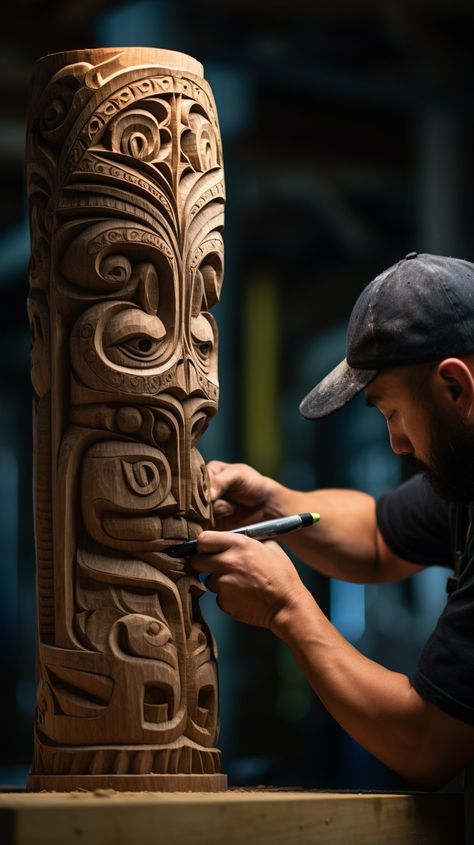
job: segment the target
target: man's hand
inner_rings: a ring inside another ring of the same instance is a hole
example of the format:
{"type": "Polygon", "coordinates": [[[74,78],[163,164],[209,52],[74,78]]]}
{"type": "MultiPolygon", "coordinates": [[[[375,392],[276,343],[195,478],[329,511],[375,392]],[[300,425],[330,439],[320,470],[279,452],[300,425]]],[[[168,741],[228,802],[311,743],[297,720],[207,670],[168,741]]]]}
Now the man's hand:
{"type": "Polygon", "coordinates": [[[218,531],[226,531],[256,522],[297,513],[316,511],[321,514],[321,522],[314,526],[286,534],[283,543],[303,561],[321,573],[336,578],[357,583],[380,583],[399,580],[412,575],[423,567],[405,561],[394,554],[386,544],[377,526],[375,498],[354,490],[322,489],[305,492],[293,490],[270,478],[262,475],[246,464],[230,464],[212,460],[208,465],[213,506],[214,526],[218,531]]]}
{"type": "Polygon", "coordinates": [[[227,530],[267,519],[277,514],[270,512],[270,501],[272,488],[277,486],[276,482],[262,475],[248,465],[242,464],[230,464],[218,461],[211,461],[207,467],[209,474],[211,486],[211,498],[213,505],[213,512],[216,529],[227,530]]]}
{"type": "Polygon", "coordinates": [[[239,621],[252,625],[271,629],[280,611],[288,612],[313,599],[303,584],[292,562],[275,541],[260,542],[242,535],[225,532],[205,531],[198,538],[198,554],[191,559],[192,566],[197,571],[210,573],[206,580],[206,586],[216,594],[219,607],[239,621]]]}

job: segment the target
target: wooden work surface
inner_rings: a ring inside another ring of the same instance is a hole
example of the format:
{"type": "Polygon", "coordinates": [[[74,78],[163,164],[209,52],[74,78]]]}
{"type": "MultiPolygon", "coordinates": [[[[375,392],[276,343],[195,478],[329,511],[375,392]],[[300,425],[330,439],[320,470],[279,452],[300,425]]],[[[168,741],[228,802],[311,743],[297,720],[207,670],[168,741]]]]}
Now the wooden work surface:
{"type": "Polygon", "coordinates": [[[458,794],[405,794],[312,792],[258,789],[254,790],[235,789],[222,793],[119,793],[112,790],[64,793],[0,793],[0,845],[78,845],[129,845],[275,845],[391,845],[463,845],[463,796],[458,794]]]}

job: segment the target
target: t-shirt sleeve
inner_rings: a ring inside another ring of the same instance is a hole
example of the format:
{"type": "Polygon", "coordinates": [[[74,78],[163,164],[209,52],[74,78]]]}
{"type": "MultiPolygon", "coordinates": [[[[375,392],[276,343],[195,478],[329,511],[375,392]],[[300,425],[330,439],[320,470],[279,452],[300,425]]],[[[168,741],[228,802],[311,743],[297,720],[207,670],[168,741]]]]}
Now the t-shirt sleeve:
{"type": "Polygon", "coordinates": [[[439,496],[434,491],[425,475],[417,474],[392,491],[383,495],[377,500],[376,509],[378,527],[385,542],[394,554],[407,561],[420,565],[429,565],[452,566],[452,556],[449,537],[449,505],[439,496]]]}

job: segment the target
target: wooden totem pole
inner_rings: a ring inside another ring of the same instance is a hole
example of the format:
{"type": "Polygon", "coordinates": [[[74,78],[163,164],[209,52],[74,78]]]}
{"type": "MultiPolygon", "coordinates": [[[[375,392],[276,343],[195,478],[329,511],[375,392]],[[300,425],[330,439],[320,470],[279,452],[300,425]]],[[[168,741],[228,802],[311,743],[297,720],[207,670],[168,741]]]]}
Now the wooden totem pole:
{"type": "Polygon", "coordinates": [[[28,133],[28,179],[32,248],[28,308],[31,325],[35,445],[35,524],[37,567],[37,698],[34,759],[28,785],[29,790],[110,787],[121,790],[217,790],[226,788],[217,747],[218,699],[215,644],[197,606],[204,587],[184,559],[173,559],[164,550],[169,544],[196,537],[211,520],[206,469],[196,445],[217,407],[217,331],[209,310],[218,300],[222,281],[224,188],[220,136],[213,98],[200,64],[185,54],[149,48],[109,48],[55,53],[40,60],[33,78],[28,133]]]}

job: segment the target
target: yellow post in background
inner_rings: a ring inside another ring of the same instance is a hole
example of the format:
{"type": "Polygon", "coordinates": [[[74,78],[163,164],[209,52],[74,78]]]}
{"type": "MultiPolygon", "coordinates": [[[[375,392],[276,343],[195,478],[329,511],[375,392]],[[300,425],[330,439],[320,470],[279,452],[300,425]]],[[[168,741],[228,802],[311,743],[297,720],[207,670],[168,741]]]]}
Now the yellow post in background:
{"type": "Polygon", "coordinates": [[[249,464],[261,472],[274,477],[278,472],[280,460],[279,412],[279,315],[277,281],[269,275],[261,274],[253,277],[247,287],[244,306],[245,329],[244,334],[244,418],[243,422],[245,458],[249,464]]]}

